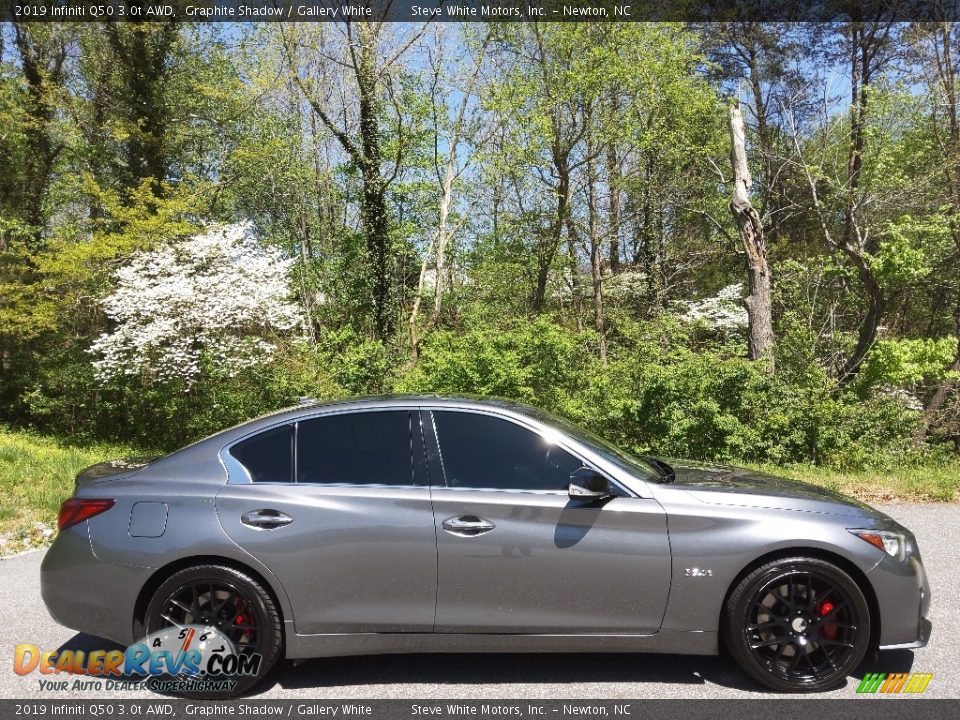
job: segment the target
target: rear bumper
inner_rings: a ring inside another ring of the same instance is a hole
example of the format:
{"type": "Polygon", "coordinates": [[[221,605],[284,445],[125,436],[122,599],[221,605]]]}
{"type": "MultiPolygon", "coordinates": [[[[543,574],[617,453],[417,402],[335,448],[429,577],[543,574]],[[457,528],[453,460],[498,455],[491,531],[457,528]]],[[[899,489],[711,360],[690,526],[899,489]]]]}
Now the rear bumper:
{"type": "Polygon", "coordinates": [[[138,592],[151,572],[150,568],[106,562],[97,558],[91,549],[86,521],[61,532],[45,555],[41,567],[41,596],[50,614],[58,623],[72,629],[127,645],[134,641],[132,620],[138,592]]]}

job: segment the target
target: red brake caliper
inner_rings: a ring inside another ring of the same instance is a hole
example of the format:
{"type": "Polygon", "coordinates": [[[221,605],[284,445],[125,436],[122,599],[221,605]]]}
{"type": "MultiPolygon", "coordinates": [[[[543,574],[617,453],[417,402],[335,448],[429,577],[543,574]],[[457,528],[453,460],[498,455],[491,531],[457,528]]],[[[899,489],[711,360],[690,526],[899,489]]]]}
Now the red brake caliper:
{"type": "MultiPolygon", "coordinates": [[[[244,612],[245,608],[245,603],[243,599],[237,598],[235,606],[237,613],[234,619],[234,624],[239,625],[249,625],[247,614],[244,612]]],[[[243,633],[249,632],[244,628],[243,633]]]]}
{"type": "MultiPolygon", "coordinates": [[[[835,640],[837,633],[837,625],[834,623],[825,623],[821,629],[821,635],[828,640],[835,640]]],[[[830,601],[824,601],[819,607],[818,611],[821,616],[827,616],[833,611],[835,606],[830,601]]]]}

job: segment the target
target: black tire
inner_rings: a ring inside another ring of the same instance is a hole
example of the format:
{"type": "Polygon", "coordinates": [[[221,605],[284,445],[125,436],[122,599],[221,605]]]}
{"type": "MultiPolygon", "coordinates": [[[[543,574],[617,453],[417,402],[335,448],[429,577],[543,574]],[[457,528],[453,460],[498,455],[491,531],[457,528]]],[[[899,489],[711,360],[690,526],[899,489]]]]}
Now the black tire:
{"type": "Polygon", "coordinates": [[[753,570],[732,589],[724,606],[721,631],[726,648],[746,673],[760,683],[781,692],[812,692],[825,690],[841,685],[863,660],[870,643],[871,621],[868,604],[860,587],[845,571],[824,560],[804,557],[793,557],[767,563],[753,570]]]}
{"type": "Polygon", "coordinates": [[[168,627],[174,627],[180,623],[214,625],[225,631],[242,653],[259,653],[262,658],[256,675],[234,675],[235,685],[230,691],[182,691],[164,690],[158,683],[158,689],[168,694],[195,699],[225,699],[235,697],[254,687],[268,675],[281,655],[283,644],[283,626],[279,611],[269,592],[260,582],[244,572],[230,567],[211,564],[192,567],[177,572],[159,586],[150,601],[145,614],[146,632],[151,634],[168,627]],[[198,607],[206,612],[212,601],[218,609],[220,603],[228,606],[220,614],[227,616],[220,620],[196,617],[172,603],[182,593],[192,594],[198,607]],[[242,613],[244,625],[236,628],[241,615],[236,613],[242,613]],[[193,588],[199,588],[201,592],[193,595],[193,588]],[[179,612],[180,617],[171,614],[179,612]]]}

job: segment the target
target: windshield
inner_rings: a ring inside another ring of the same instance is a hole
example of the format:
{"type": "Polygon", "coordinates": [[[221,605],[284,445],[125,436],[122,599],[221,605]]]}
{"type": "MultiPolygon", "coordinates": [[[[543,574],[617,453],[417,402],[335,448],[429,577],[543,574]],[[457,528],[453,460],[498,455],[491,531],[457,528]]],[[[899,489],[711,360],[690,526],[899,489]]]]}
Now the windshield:
{"type": "Polygon", "coordinates": [[[638,476],[644,480],[657,480],[661,474],[652,465],[645,461],[624,451],[595,433],[580,427],[563,419],[532,408],[524,408],[524,412],[534,418],[559,430],[567,435],[589,447],[595,452],[609,462],[631,474],[638,476]]]}

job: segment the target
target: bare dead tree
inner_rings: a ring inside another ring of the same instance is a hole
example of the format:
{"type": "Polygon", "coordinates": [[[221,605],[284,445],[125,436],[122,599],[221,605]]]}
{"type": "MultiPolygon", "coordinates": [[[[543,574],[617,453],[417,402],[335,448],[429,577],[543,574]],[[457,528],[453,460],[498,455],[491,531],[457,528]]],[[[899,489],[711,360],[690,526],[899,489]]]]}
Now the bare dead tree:
{"type": "Polygon", "coordinates": [[[749,199],[752,180],[747,161],[745,132],[743,118],[738,102],[734,101],[729,108],[729,126],[731,141],[731,164],[733,172],[733,189],[730,210],[736,222],[740,239],[745,251],[749,284],[749,293],[745,301],[748,317],[748,355],[751,360],[764,360],[773,369],[773,342],[771,286],[771,275],[767,258],[763,227],[759,214],[749,199]]]}

